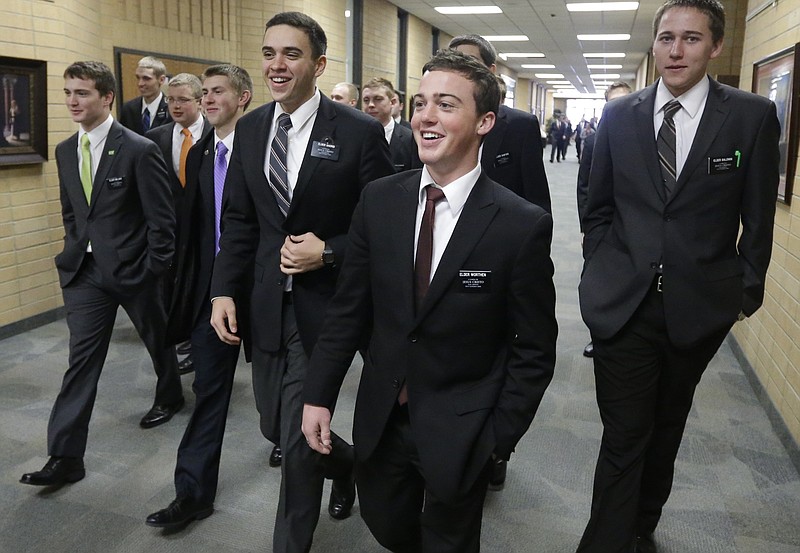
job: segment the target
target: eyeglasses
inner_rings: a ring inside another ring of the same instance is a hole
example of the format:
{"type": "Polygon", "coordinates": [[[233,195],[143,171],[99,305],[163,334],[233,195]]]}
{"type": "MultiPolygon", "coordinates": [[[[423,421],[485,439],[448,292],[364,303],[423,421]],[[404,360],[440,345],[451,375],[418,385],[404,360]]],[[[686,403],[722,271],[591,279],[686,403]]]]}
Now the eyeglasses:
{"type": "Polygon", "coordinates": [[[189,104],[193,102],[197,102],[200,100],[196,98],[191,98],[181,97],[177,98],[173,97],[167,97],[166,100],[168,104],[176,104],[182,106],[189,104]]]}

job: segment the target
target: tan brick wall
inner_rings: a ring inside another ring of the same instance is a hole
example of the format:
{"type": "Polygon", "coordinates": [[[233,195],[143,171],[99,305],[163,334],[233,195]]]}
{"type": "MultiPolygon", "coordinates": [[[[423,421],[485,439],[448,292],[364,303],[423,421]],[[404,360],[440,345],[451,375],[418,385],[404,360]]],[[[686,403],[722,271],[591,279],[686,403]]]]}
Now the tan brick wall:
{"type": "Polygon", "coordinates": [[[398,28],[397,7],[384,0],[364,0],[363,53],[362,73],[364,82],[374,77],[386,78],[396,86],[397,69],[398,65],[398,28]]]}
{"type": "MultiPolygon", "coordinates": [[[[432,26],[413,15],[409,14],[408,20],[407,71],[407,80],[406,87],[408,100],[407,104],[411,105],[411,98],[418,92],[423,66],[431,59],[432,47],[432,26]]],[[[440,43],[443,47],[447,45],[451,37],[447,35],[440,38],[440,43]]],[[[412,112],[407,110],[408,115],[412,112]]]]}
{"type": "MultiPolygon", "coordinates": [[[[800,175],[795,175],[791,206],[779,203],[777,207],[772,261],[768,273],[764,305],[754,316],[735,326],[733,332],[770,398],[783,418],[796,442],[800,442],[800,175]]],[[[800,0],[788,0],[770,7],[748,22],[744,40],[740,87],[749,91],[753,72],[753,64],[771,54],[800,42],[800,0]]],[[[798,151],[791,153],[790,163],[797,165],[798,151]]],[[[761,4],[762,0],[752,0],[749,9],[761,4]]]]}

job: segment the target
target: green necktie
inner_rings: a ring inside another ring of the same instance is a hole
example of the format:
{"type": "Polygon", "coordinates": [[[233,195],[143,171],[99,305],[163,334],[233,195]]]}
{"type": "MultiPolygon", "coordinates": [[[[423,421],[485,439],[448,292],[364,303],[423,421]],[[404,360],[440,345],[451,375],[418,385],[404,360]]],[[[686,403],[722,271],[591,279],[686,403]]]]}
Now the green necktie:
{"type": "Polygon", "coordinates": [[[92,191],[92,170],[90,144],[88,134],[84,134],[81,138],[81,159],[80,176],[83,189],[88,203],[89,205],[92,191]]]}

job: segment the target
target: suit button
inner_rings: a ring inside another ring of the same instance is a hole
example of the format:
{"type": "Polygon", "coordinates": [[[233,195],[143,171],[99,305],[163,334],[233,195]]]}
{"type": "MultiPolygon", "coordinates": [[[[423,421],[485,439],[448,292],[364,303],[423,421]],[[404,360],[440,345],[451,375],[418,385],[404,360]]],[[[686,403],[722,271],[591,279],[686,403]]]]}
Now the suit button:
{"type": "Polygon", "coordinates": [[[673,219],[673,217],[669,214],[665,214],[663,220],[666,222],[671,222],[673,219]]]}
{"type": "Polygon", "coordinates": [[[650,264],[650,268],[655,270],[656,269],[658,268],[658,263],[656,262],[651,262],[650,264]]]}
{"type": "Polygon", "coordinates": [[[279,286],[283,286],[284,284],[284,280],[283,278],[279,278],[278,280],[277,278],[277,285],[279,286]]]}
{"type": "Polygon", "coordinates": [[[398,389],[400,386],[400,380],[397,378],[396,378],[392,380],[392,387],[396,389],[398,389]]]}
{"type": "Polygon", "coordinates": [[[418,339],[417,335],[410,335],[409,338],[410,342],[415,343],[417,343],[418,339]]]}

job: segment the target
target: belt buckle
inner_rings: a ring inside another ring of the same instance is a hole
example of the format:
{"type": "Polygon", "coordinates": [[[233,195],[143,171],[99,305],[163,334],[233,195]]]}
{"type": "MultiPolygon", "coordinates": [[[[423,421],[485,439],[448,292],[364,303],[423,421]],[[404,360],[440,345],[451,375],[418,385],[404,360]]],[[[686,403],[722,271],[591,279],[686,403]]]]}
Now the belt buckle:
{"type": "Polygon", "coordinates": [[[656,285],[657,292],[661,293],[663,292],[662,287],[662,283],[663,275],[658,275],[657,282],[657,287],[656,285]]]}

